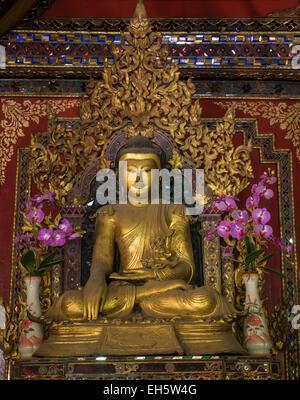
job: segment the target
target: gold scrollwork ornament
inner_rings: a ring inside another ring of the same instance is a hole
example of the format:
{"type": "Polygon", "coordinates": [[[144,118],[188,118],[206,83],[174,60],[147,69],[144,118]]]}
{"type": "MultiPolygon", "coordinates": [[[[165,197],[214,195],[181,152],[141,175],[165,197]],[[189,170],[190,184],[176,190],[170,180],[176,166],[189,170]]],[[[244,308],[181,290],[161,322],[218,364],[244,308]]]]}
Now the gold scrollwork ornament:
{"type": "Polygon", "coordinates": [[[31,144],[31,155],[30,170],[39,191],[51,190],[57,194],[56,199],[58,204],[65,204],[68,191],[75,185],[84,169],[92,160],[105,159],[104,151],[110,137],[122,128],[128,137],[140,135],[152,138],[154,130],[159,129],[171,136],[180,153],[180,157],[193,168],[204,168],[206,184],[212,189],[215,195],[236,195],[244,189],[253,175],[250,158],[251,142],[235,148],[233,144],[234,128],[234,108],[229,109],[222,121],[217,121],[214,128],[209,128],[201,118],[202,110],[199,99],[194,98],[195,87],[190,78],[185,82],[179,80],[180,74],[178,65],[168,62],[168,51],[162,44],[162,34],[152,31],[143,3],[139,2],[128,31],[123,34],[120,46],[112,45],[111,49],[115,64],[105,63],[101,81],[96,82],[92,78],[79,109],[79,121],[71,126],[69,122],[59,121],[52,111],[48,110],[49,125],[48,132],[34,135],[31,144]]]}

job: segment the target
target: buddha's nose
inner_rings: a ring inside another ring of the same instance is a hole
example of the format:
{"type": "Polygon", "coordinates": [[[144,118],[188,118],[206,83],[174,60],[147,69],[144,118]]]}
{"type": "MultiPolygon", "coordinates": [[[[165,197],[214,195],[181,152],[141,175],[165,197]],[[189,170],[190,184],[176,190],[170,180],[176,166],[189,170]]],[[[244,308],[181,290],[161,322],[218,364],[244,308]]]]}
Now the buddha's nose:
{"type": "Polygon", "coordinates": [[[136,182],[139,182],[141,180],[139,175],[137,175],[136,180],[136,182]]]}

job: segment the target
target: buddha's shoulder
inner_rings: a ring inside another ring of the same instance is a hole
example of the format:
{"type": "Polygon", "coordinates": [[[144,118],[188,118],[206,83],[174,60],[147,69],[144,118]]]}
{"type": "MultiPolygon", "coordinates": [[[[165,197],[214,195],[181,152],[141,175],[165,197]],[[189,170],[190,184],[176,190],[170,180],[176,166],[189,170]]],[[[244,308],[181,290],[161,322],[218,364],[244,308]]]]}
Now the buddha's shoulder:
{"type": "Polygon", "coordinates": [[[116,211],[116,205],[112,204],[108,204],[99,208],[91,217],[91,219],[94,219],[100,217],[112,217],[115,215],[116,211]]]}
{"type": "Polygon", "coordinates": [[[170,204],[166,204],[165,207],[166,205],[168,215],[171,217],[174,215],[181,217],[186,217],[186,209],[185,205],[181,204],[176,204],[172,203],[170,204]]]}

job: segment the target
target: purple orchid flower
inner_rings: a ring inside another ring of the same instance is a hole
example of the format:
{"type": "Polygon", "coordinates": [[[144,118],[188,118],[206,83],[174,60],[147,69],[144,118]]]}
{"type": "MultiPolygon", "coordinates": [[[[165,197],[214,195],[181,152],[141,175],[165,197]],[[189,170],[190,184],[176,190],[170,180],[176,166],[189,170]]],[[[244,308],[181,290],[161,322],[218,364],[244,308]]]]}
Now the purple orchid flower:
{"type": "Polygon", "coordinates": [[[68,240],[72,240],[76,239],[80,237],[79,233],[76,232],[72,234],[68,237],[68,240]]]}
{"type": "Polygon", "coordinates": [[[258,194],[259,196],[263,196],[267,199],[268,199],[272,198],[274,194],[273,190],[272,190],[268,188],[261,182],[257,183],[259,184],[254,184],[252,187],[251,192],[254,194],[258,194]]]}
{"type": "Polygon", "coordinates": [[[285,252],[283,251],[285,251],[285,247],[283,241],[280,237],[276,238],[273,234],[272,236],[271,234],[270,239],[273,241],[280,247],[281,251],[285,252]]]}
{"type": "Polygon", "coordinates": [[[270,220],[271,216],[270,212],[265,208],[260,209],[259,207],[258,209],[254,209],[252,212],[252,217],[254,222],[257,222],[264,225],[270,220]]]}
{"type": "Polygon", "coordinates": [[[274,184],[277,180],[278,179],[274,176],[270,176],[266,173],[268,172],[264,172],[260,177],[260,178],[264,184],[274,184]]]}
{"type": "Polygon", "coordinates": [[[273,230],[271,226],[269,225],[258,224],[254,226],[254,231],[256,235],[260,235],[266,238],[270,238],[272,236],[273,232],[273,230]]]}
{"type": "Polygon", "coordinates": [[[280,237],[276,238],[274,236],[274,240],[277,245],[282,246],[283,246],[283,241],[280,237]]]}
{"type": "Polygon", "coordinates": [[[53,192],[50,192],[42,194],[42,201],[46,201],[47,200],[51,203],[55,202],[54,201],[54,199],[56,195],[57,194],[53,192]]]}
{"type": "Polygon", "coordinates": [[[73,229],[70,223],[67,219],[63,219],[59,225],[59,229],[66,234],[71,234],[73,230],[73,229]]]}
{"type": "Polygon", "coordinates": [[[252,185],[251,192],[252,194],[256,193],[256,194],[260,195],[265,192],[266,188],[262,182],[260,182],[257,184],[252,185]]]}
{"type": "Polygon", "coordinates": [[[52,229],[48,229],[44,228],[39,231],[39,233],[37,239],[42,242],[42,244],[46,247],[51,246],[54,242],[53,235],[53,231],[52,229]]]}
{"type": "Polygon", "coordinates": [[[246,208],[249,209],[255,207],[257,207],[259,204],[260,196],[256,193],[255,192],[252,196],[248,197],[248,199],[246,201],[246,208]]]}
{"type": "Polygon", "coordinates": [[[292,253],[292,246],[291,245],[287,245],[285,250],[286,250],[287,253],[290,254],[292,253]]]}
{"type": "Polygon", "coordinates": [[[13,241],[14,244],[19,244],[20,247],[23,247],[24,244],[29,245],[31,245],[34,239],[24,234],[20,234],[16,235],[13,241]]]}
{"type": "Polygon", "coordinates": [[[247,223],[249,219],[249,216],[247,211],[240,210],[236,210],[231,214],[235,221],[243,223],[247,223]]]}
{"type": "Polygon", "coordinates": [[[263,193],[263,196],[267,199],[269,199],[273,197],[274,195],[274,193],[272,189],[267,188],[263,193]]]}
{"type": "Polygon", "coordinates": [[[63,246],[66,242],[66,237],[65,233],[60,230],[57,230],[53,232],[53,243],[57,246],[63,246]]]}
{"type": "Polygon", "coordinates": [[[212,232],[210,232],[212,231],[208,232],[206,236],[206,240],[209,241],[212,239],[212,232]]]}
{"type": "Polygon", "coordinates": [[[237,239],[238,240],[239,240],[244,237],[244,236],[248,230],[246,226],[240,222],[236,222],[231,225],[231,228],[230,233],[232,237],[237,239]]]}
{"type": "Polygon", "coordinates": [[[42,208],[42,204],[43,202],[48,200],[51,204],[52,203],[54,202],[54,198],[56,195],[56,193],[52,192],[48,192],[50,193],[42,193],[44,194],[39,193],[35,195],[29,200],[27,201],[26,206],[27,208],[34,207],[42,208]]]}
{"type": "Polygon", "coordinates": [[[43,199],[43,195],[41,194],[37,194],[33,196],[31,200],[31,202],[32,206],[36,207],[37,206],[41,203],[42,203],[43,199]]]}
{"type": "Polygon", "coordinates": [[[229,211],[234,209],[237,208],[236,202],[235,202],[234,198],[230,197],[226,197],[222,200],[217,201],[214,203],[214,207],[218,209],[220,211],[229,211]]]}
{"type": "Polygon", "coordinates": [[[45,215],[43,211],[39,208],[38,209],[34,209],[30,210],[26,209],[25,212],[26,216],[28,221],[31,222],[41,223],[44,219],[45,215]]]}
{"type": "Polygon", "coordinates": [[[221,221],[216,228],[217,231],[219,236],[224,237],[228,236],[230,235],[231,223],[227,221],[221,221]]]}

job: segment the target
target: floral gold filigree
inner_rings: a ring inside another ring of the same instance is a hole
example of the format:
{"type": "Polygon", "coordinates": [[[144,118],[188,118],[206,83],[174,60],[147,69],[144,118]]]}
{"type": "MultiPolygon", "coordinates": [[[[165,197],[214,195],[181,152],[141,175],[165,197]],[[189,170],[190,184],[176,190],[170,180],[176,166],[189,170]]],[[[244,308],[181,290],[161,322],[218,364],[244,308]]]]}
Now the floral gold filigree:
{"type": "Polygon", "coordinates": [[[1,130],[0,135],[1,136],[0,143],[0,157],[1,161],[0,166],[0,184],[5,183],[5,174],[6,166],[12,158],[18,138],[25,136],[24,129],[28,128],[33,121],[36,125],[40,122],[40,118],[46,116],[47,104],[48,104],[57,112],[62,112],[69,108],[73,107],[79,104],[79,100],[75,99],[37,100],[33,101],[28,99],[21,102],[11,99],[1,99],[1,109],[4,117],[0,123],[1,130]]]}
{"type": "Polygon", "coordinates": [[[161,130],[172,137],[182,160],[192,168],[204,168],[206,183],[213,191],[215,195],[225,194],[236,195],[246,187],[249,179],[253,176],[250,158],[251,142],[235,147],[233,143],[234,129],[234,108],[230,109],[221,122],[217,122],[213,128],[209,128],[202,119],[200,101],[194,98],[195,87],[189,78],[186,83],[179,80],[179,67],[169,62],[167,49],[162,45],[162,35],[152,31],[150,22],[147,18],[145,9],[142,3],[138,3],[135,15],[130,23],[128,31],[124,33],[119,47],[113,44],[111,50],[115,61],[113,65],[105,64],[101,82],[91,79],[79,109],[79,121],[71,126],[57,119],[52,111],[48,111],[50,121],[48,132],[34,135],[31,145],[31,159],[30,168],[39,191],[54,191],[59,204],[65,204],[67,194],[74,186],[89,163],[97,159],[101,160],[99,167],[108,167],[110,163],[105,161],[105,150],[111,136],[115,133],[124,130],[128,138],[137,135],[142,135],[152,139],[155,130],[161,130]]]}
{"type": "Polygon", "coordinates": [[[290,322],[289,322],[287,313],[288,307],[288,300],[284,299],[275,305],[273,310],[270,315],[270,320],[269,324],[270,328],[270,333],[273,343],[272,353],[276,354],[284,351],[288,345],[289,339],[289,326],[290,322]]]}
{"type": "Polygon", "coordinates": [[[254,117],[260,116],[268,120],[271,126],[278,124],[282,130],[286,131],[285,139],[290,140],[295,148],[298,160],[300,161],[300,107],[299,103],[288,105],[287,103],[283,102],[276,104],[270,101],[242,101],[227,102],[216,102],[214,103],[223,108],[234,105],[236,109],[240,110],[244,113],[254,117]]]}

